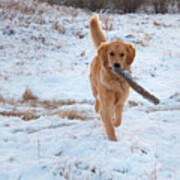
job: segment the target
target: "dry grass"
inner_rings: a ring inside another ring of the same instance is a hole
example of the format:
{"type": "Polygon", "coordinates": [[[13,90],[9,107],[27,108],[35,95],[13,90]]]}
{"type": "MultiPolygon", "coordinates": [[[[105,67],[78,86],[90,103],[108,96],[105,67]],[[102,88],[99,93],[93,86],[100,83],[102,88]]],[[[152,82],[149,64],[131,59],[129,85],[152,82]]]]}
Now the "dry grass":
{"type": "Polygon", "coordinates": [[[57,30],[60,34],[64,34],[66,31],[67,30],[63,27],[65,26],[60,25],[58,21],[55,21],[53,24],[53,28],[57,30]]]}
{"type": "Polygon", "coordinates": [[[30,100],[28,103],[33,107],[35,107],[40,106],[47,109],[55,109],[59,107],[64,106],[76,104],[78,103],[74,100],[69,100],[71,99],[67,100],[40,100],[36,99],[34,100],[30,100]]]}
{"type": "Polygon", "coordinates": [[[82,51],[80,54],[81,57],[84,57],[86,55],[86,51],[82,51]]]}
{"type": "Polygon", "coordinates": [[[113,18],[109,15],[105,15],[101,16],[103,24],[103,29],[107,31],[112,31],[114,29],[113,24],[113,18]]]}
{"type": "Polygon", "coordinates": [[[180,111],[180,107],[168,107],[170,108],[163,107],[165,108],[161,107],[156,108],[150,107],[147,111],[146,109],[146,113],[150,113],[160,111],[180,111]]]}
{"type": "Polygon", "coordinates": [[[51,10],[53,10],[53,8],[46,3],[42,3],[38,0],[19,0],[15,2],[11,1],[2,0],[1,2],[0,0],[0,8],[5,9],[3,10],[8,10],[8,9],[12,11],[13,10],[17,12],[17,11],[23,14],[29,15],[33,15],[36,14],[41,15],[46,12],[46,13],[51,10]]]}
{"type": "Polygon", "coordinates": [[[0,102],[4,104],[5,103],[6,103],[5,97],[4,99],[0,94],[0,102]]]}
{"type": "Polygon", "coordinates": [[[57,115],[62,118],[66,118],[72,120],[77,119],[75,120],[80,120],[85,121],[89,119],[87,115],[87,112],[85,111],[79,111],[75,109],[69,109],[67,110],[61,110],[57,112],[50,114],[53,115],[57,115]]]}
{"type": "Polygon", "coordinates": [[[19,101],[18,100],[16,104],[28,103],[29,105],[33,107],[42,106],[42,107],[47,108],[53,109],[57,108],[61,106],[77,104],[78,102],[74,100],[69,99],[65,100],[42,100],[38,99],[38,97],[33,94],[32,90],[28,87],[27,87],[24,92],[22,98],[23,99],[19,101]]]}
{"type": "MultiPolygon", "coordinates": [[[[75,102],[68,101],[70,102],[65,102],[58,101],[54,104],[50,101],[43,101],[45,102],[40,102],[43,104],[40,104],[46,108],[46,109],[42,110],[41,114],[50,116],[57,115],[62,118],[66,118],[71,120],[75,119],[78,120],[82,120],[84,121],[89,119],[88,114],[89,112],[82,110],[84,111],[80,111],[76,109],[67,109],[65,110],[63,109],[53,113],[47,113],[51,111],[50,110],[55,109],[63,105],[70,105],[75,102]],[[51,107],[48,109],[47,111],[47,107],[51,107]]],[[[29,110],[27,111],[22,111],[16,110],[16,107],[13,110],[9,111],[2,111],[1,110],[0,115],[9,117],[13,116],[14,117],[21,117],[23,121],[24,120],[26,121],[30,120],[37,119],[41,116],[36,114],[38,113],[29,110]]],[[[33,100],[33,103],[38,102],[38,105],[40,105],[39,101],[33,100]]],[[[14,105],[16,106],[16,104],[14,105]]],[[[37,104],[36,105],[37,107],[37,104]]]]}
{"type": "Polygon", "coordinates": [[[0,115],[10,117],[10,116],[17,117],[22,117],[22,119],[26,121],[36,119],[38,119],[40,116],[35,115],[33,112],[27,111],[21,112],[14,110],[10,111],[4,111],[0,112],[0,115]]]}
{"type": "Polygon", "coordinates": [[[76,32],[71,33],[80,39],[82,39],[86,36],[80,31],[78,31],[76,32]]]}
{"type": "Polygon", "coordinates": [[[167,28],[170,27],[171,27],[171,25],[167,25],[162,23],[160,23],[156,21],[153,22],[154,26],[167,28]]]}
{"type": "Polygon", "coordinates": [[[6,20],[7,19],[12,21],[12,25],[13,24],[21,26],[24,26],[24,22],[27,25],[31,24],[32,22],[38,24],[44,24],[47,22],[43,18],[42,14],[48,11],[49,7],[49,6],[34,0],[19,0],[15,2],[12,1],[6,2],[6,0],[2,1],[0,1],[0,7],[2,10],[1,18],[4,20],[6,20]],[[15,20],[14,22],[13,20],[16,16],[19,20],[20,21],[15,20]],[[28,16],[25,16],[26,15],[28,16]]]}
{"type": "Polygon", "coordinates": [[[129,107],[134,107],[138,106],[138,103],[134,101],[130,100],[128,102],[129,107]]]}
{"type": "MultiPolygon", "coordinates": [[[[40,114],[42,115],[46,115],[50,116],[57,115],[62,118],[66,118],[71,120],[75,119],[78,120],[82,120],[84,121],[89,119],[88,114],[88,112],[84,111],[80,111],[76,109],[67,109],[65,110],[63,109],[53,113],[49,113],[50,111],[55,109],[61,106],[65,105],[69,105],[76,104],[75,101],[44,101],[32,100],[29,102],[34,103],[35,103],[34,106],[42,105],[40,106],[45,108],[46,109],[42,109],[40,114]]],[[[16,109],[17,104],[15,103],[14,109],[10,111],[2,111],[1,110],[0,115],[10,117],[12,116],[17,117],[21,117],[23,121],[24,120],[28,121],[29,120],[37,119],[41,116],[39,115],[37,115],[37,113],[31,110],[26,111],[22,111],[16,110],[17,108],[16,109]]],[[[22,106],[25,105],[23,102],[22,106]]],[[[31,104],[30,105],[31,107],[31,104]]]]}
{"type": "Polygon", "coordinates": [[[23,95],[23,99],[24,101],[33,100],[37,100],[37,96],[33,95],[33,94],[30,88],[27,87],[24,92],[23,95]]]}
{"type": "Polygon", "coordinates": [[[157,164],[155,160],[153,170],[150,172],[145,172],[145,176],[150,180],[157,180],[158,179],[157,176],[157,164]]]}
{"type": "Polygon", "coordinates": [[[78,101],[74,99],[57,100],[51,99],[53,100],[40,100],[37,96],[32,93],[31,89],[27,88],[26,87],[24,94],[23,92],[22,99],[17,101],[16,101],[13,99],[6,99],[0,95],[0,103],[19,106],[26,105],[28,105],[32,107],[35,107],[40,106],[44,108],[56,109],[57,108],[62,106],[66,106],[78,104],[92,104],[94,103],[86,100],[80,101],[78,101]]]}
{"type": "Polygon", "coordinates": [[[0,7],[2,8],[11,9],[15,9],[13,10],[19,11],[24,14],[34,14],[37,6],[36,7],[36,3],[30,3],[27,1],[10,2],[9,2],[4,1],[0,2],[0,7]]]}
{"type": "Polygon", "coordinates": [[[152,39],[152,35],[147,33],[145,33],[144,36],[144,40],[146,41],[150,41],[152,39]]]}
{"type": "Polygon", "coordinates": [[[147,46],[144,42],[143,40],[134,40],[133,43],[139,45],[143,47],[146,47],[147,46]]]}
{"type": "Polygon", "coordinates": [[[157,180],[157,165],[155,160],[154,168],[152,174],[152,180],[157,180]]]}
{"type": "Polygon", "coordinates": [[[0,95],[0,103],[7,104],[15,106],[16,103],[15,102],[13,99],[6,99],[0,95]]]}
{"type": "Polygon", "coordinates": [[[2,111],[1,110],[0,115],[5,116],[11,116],[20,117],[24,120],[30,120],[37,119],[42,115],[49,115],[47,116],[57,115],[61,117],[62,118],[74,119],[81,120],[88,120],[88,111],[80,111],[76,109],[69,108],[65,110],[59,110],[54,113],[51,113],[52,109],[54,111],[60,107],[65,106],[67,106],[79,104],[90,104],[92,103],[85,100],[80,102],[72,99],[62,100],[41,100],[36,96],[33,94],[32,90],[28,87],[27,87],[24,92],[21,100],[16,101],[12,99],[5,99],[4,97],[0,96],[0,103],[13,106],[12,110],[10,111],[2,111]],[[40,112],[38,112],[38,116],[36,111],[32,110],[34,107],[38,107],[40,112]],[[18,110],[16,109],[21,109],[25,107],[29,109],[29,110],[18,110]]]}

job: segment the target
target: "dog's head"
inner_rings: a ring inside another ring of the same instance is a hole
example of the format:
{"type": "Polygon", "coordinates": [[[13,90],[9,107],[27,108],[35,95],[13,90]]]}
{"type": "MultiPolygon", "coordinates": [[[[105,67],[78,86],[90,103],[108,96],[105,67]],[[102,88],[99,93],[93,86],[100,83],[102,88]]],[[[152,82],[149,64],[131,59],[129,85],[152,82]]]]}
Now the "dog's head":
{"type": "Polygon", "coordinates": [[[133,61],[135,57],[136,53],[136,51],[132,44],[119,41],[118,42],[104,43],[101,44],[98,49],[98,56],[100,57],[102,65],[106,68],[113,68],[111,67],[115,64],[113,63],[119,63],[121,68],[124,69],[129,69],[129,68],[133,61]]]}

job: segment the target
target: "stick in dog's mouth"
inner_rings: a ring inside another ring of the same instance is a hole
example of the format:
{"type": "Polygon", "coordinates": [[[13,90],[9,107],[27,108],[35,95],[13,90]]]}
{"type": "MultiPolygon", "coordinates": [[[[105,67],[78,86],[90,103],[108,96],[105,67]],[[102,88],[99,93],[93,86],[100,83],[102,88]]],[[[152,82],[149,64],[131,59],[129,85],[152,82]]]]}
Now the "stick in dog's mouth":
{"type": "Polygon", "coordinates": [[[131,75],[128,71],[124,70],[122,70],[120,64],[118,63],[114,63],[114,66],[111,68],[109,69],[112,71],[119,77],[123,77],[129,85],[132,88],[138,93],[151,102],[156,105],[160,103],[160,100],[156,97],[150,93],[142,87],[136,83],[133,79],[131,75]]]}

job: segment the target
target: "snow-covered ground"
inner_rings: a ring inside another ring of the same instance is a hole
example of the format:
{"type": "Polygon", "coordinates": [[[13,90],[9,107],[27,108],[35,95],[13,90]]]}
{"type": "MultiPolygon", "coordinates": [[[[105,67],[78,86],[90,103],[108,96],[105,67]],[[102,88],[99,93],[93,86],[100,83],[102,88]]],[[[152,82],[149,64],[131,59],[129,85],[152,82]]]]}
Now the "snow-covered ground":
{"type": "Polygon", "coordinates": [[[105,134],[99,116],[95,114],[93,106],[94,100],[92,96],[88,77],[91,60],[96,54],[88,35],[88,22],[93,13],[76,9],[54,6],[26,1],[18,0],[14,3],[0,0],[0,180],[49,180],[53,179],[88,180],[142,180],[156,179],[161,180],[180,180],[180,174],[180,50],[180,15],[146,15],[142,14],[114,15],[101,15],[102,24],[110,41],[119,38],[134,44],[137,50],[137,55],[133,67],[133,75],[140,84],[160,98],[160,105],[154,106],[132,91],[124,110],[122,127],[116,128],[118,142],[109,142],[105,134]],[[24,91],[29,88],[38,99],[30,100],[23,98],[24,91]],[[30,118],[24,117],[27,112],[31,114],[30,118]]]}

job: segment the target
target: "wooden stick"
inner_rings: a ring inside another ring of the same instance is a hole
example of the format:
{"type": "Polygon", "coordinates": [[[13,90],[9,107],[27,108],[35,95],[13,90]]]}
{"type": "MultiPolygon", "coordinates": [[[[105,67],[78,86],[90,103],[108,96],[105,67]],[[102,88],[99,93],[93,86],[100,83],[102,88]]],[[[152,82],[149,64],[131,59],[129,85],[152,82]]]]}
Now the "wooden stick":
{"type": "Polygon", "coordinates": [[[133,79],[131,75],[128,71],[125,71],[120,68],[120,65],[117,65],[116,62],[112,68],[112,71],[116,73],[115,74],[119,76],[124,78],[127,82],[131,88],[132,88],[138,93],[151,102],[156,105],[160,103],[160,100],[156,97],[150,93],[142,87],[136,83],[133,79]]]}

